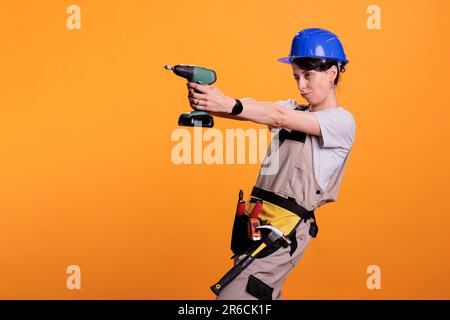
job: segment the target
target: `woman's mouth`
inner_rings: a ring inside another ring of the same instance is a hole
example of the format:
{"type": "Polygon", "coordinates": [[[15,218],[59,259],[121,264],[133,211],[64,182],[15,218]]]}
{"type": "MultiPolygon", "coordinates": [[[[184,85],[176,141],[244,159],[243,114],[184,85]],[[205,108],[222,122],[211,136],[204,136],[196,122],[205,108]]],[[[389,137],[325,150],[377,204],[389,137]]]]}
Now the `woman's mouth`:
{"type": "Polygon", "coordinates": [[[301,95],[304,97],[308,96],[310,93],[305,93],[301,92],[301,95]]]}

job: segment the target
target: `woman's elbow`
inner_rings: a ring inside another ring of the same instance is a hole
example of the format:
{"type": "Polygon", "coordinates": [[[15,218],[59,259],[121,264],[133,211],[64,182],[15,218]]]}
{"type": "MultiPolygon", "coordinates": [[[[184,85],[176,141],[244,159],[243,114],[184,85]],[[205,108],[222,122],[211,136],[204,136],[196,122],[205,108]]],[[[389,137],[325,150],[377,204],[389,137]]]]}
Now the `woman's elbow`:
{"type": "Polygon", "coordinates": [[[268,125],[275,128],[281,128],[285,126],[287,114],[286,115],[285,109],[280,106],[276,105],[276,106],[271,113],[269,123],[268,125]]]}

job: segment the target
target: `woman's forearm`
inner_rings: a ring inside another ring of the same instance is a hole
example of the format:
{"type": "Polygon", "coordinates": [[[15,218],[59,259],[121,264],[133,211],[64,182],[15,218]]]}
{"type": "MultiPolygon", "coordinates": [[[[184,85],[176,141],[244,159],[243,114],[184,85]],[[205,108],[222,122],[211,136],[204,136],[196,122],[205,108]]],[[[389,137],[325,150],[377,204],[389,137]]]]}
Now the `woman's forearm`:
{"type": "Polygon", "coordinates": [[[282,108],[274,103],[270,102],[265,102],[257,101],[251,98],[244,98],[240,100],[243,106],[243,111],[238,115],[230,115],[229,113],[217,112],[208,112],[210,115],[220,117],[236,120],[245,121],[252,121],[258,123],[267,125],[272,127],[276,127],[281,124],[282,112],[282,108]]]}
{"type": "Polygon", "coordinates": [[[244,100],[246,101],[241,101],[243,106],[243,111],[237,116],[243,119],[252,121],[258,123],[267,125],[271,127],[281,127],[283,124],[282,120],[284,116],[284,108],[272,102],[267,102],[252,100],[244,100]]]}
{"type": "MultiPolygon", "coordinates": [[[[249,119],[244,118],[239,115],[232,115],[228,113],[218,112],[208,112],[210,115],[219,117],[231,119],[236,120],[244,121],[248,121],[249,119]]],[[[240,99],[241,103],[242,103],[250,101],[256,101],[255,99],[251,98],[242,98],[240,99]]]]}

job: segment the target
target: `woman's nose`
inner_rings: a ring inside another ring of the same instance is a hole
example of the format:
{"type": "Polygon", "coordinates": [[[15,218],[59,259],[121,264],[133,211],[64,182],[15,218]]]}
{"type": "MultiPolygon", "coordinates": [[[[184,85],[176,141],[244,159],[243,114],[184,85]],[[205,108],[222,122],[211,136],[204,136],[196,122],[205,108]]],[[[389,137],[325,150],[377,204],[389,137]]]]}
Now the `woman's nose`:
{"type": "Polygon", "coordinates": [[[306,81],[302,79],[301,78],[298,82],[298,87],[302,92],[305,88],[306,90],[306,81]]]}

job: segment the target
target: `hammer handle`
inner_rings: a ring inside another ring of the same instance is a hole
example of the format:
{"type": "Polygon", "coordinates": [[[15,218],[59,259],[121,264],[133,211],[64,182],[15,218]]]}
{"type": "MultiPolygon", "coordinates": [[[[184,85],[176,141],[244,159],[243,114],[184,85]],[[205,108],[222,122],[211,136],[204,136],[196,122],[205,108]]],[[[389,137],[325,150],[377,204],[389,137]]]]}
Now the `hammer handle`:
{"type": "Polygon", "coordinates": [[[222,289],[237,277],[241,273],[255,260],[255,256],[263,249],[267,246],[264,242],[261,245],[250,254],[249,254],[228,271],[217,283],[210,287],[213,292],[217,295],[219,295],[222,289]]]}
{"type": "Polygon", "coordinates": [[[255,260],[255,256],[249,255],[242,260],[232,268],[214,285],[210,287],[213,292],[217,295],[219,295],[222,289],[238,276],[243,270],[247,268],[249,264],[255,260]]]}

